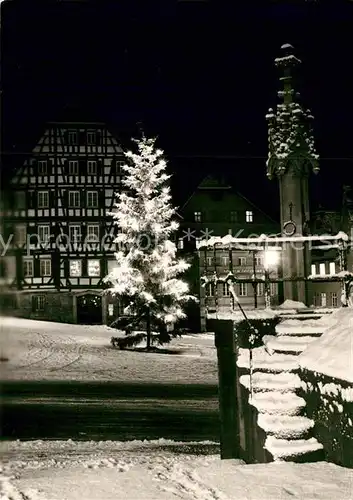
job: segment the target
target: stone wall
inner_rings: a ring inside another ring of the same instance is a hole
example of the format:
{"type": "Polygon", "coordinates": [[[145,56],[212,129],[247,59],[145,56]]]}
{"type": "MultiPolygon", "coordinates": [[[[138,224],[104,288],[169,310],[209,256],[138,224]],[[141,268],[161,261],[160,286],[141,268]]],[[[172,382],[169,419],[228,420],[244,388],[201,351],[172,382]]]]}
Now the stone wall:
{"type": "Polygon", "coordinates": [[[315,421],[315,437],[324,447],[326,460],[345,467],[353,468],[353,384],[304,369],[302,369],[299,374],[306,387],[301,396],[306,400],[307,410],[307,416],[315,421]]]}

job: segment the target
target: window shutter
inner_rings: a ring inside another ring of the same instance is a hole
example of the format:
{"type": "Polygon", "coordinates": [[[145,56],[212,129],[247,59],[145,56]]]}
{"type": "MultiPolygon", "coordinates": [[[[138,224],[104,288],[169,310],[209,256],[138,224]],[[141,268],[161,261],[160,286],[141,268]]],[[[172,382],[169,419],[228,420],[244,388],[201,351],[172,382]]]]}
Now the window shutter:
{"type": "Polygon", "coordinates": [[[50,208],[54,208],[55,206],[55,193],[54,191],[50,191],[49,194],[49,206],[50,208]]]}
{"type": "Polygon", "coordinates": [[[34,295],[33,294],[31,298],[32,306],[32,312],[35,312],[37,308],[36,307],[36,296],[34,295]]]}
{"type": "Polygon", "coordinates": [[[103,278],[104,277],[107,275],[106,264],[106,259],[102,258],[100,260],[100,274],[103,278]]]}
{"type": "Polygon", "coordinates": [[[68,201],[69,203],[68,194],[68,190],[64,190],[62,193],[62,197],[63,205],[66,209],[68,206],[68,201]]]}
{"type": "Polygon", "coordinates": [[[86,207],[86,200],[87,194],[85,190],[80,190],[80,205],[82,208],[86,207]]]}
{"type": "Polygon", "coordinates": [[[102,175],[103,171],[102,159],[97,159],[97,175],[100,176],[102,175]]]}
{"type": "Polygon", "coordinates": [[[34,277],[40,277],[40,260],[39,258],[35,258],[34,261],[34,270],[33,268],[34,273],[34,277]]]}
{"type": "Polygon", "coordinates": [[[105,191],[103,190],[99,190],[98,193],[98,207],[100,208],[104,208],[105,200],[105,191]]]}
{"type": "Polygon", "coordinates": [[[79,131],[78,137],[78,141],[80,146],[85,146],[87,144],[86,139],[86,131],[79,131]]]}
{"type": "Polygon", "coordinates": [[[79,174],[82,175],[86,175],[87,171],[87,163],[85,159],[80,159],[79,162],[79,174]]]}

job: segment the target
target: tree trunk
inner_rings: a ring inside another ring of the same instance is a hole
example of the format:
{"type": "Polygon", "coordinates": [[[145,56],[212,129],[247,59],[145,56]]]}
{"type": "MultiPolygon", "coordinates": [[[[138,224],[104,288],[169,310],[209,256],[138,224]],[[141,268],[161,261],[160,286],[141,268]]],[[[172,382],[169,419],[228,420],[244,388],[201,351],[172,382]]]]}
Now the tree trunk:
{"type": "Polygon", "coordinates": [[[147,345],[147,349],[148,351],[151,347],[151,324],[150,309],[148,307],[147,311],[146,324],[147,345]]]}

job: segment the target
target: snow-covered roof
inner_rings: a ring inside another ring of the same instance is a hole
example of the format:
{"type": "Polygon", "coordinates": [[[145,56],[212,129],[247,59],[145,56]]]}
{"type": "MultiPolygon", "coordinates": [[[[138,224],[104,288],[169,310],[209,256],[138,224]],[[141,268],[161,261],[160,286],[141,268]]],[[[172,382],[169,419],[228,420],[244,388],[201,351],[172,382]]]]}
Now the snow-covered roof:
{"type": "Polygon", "coordinates": [[[349,382],[353,384],[353,308],[340,308],[337,312],[333,313],[331,319],[331,324],[319,339],[312,343],[307,348],[299,357],[299,364],[302,368],[321,373],[328,376],[349,382]]]}
{"type": "Polygon", "coordinates": [[[334,241],[339,240],[348,241],[349,239],[348,235],[341,231],[335,235],[324,235],[302,236],[293,236],[289,237],[277,236],[268,236],[262,233],[259,237],[239,238],[235,237],[228,234],[223,237],[212,237],[198,242],[198,248],[206,246],[213,246],[216,244],[227,246],[231,244],[237,245],[238,244],[246,244],[250,245],[254,244],[274,244],[282,242],[318,241],[334,241]]]}

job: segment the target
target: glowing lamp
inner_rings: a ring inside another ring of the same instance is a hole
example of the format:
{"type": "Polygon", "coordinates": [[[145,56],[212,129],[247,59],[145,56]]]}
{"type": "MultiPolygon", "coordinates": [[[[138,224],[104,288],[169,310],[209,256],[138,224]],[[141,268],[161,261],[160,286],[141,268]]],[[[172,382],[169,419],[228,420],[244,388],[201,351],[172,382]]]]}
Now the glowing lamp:
{"type": "Polygon", "coordinates": [[[264,266],[266,269],[277,266],[279,262],[279,255],[278,251],[269,249],[264,252],[264,266]]]}

